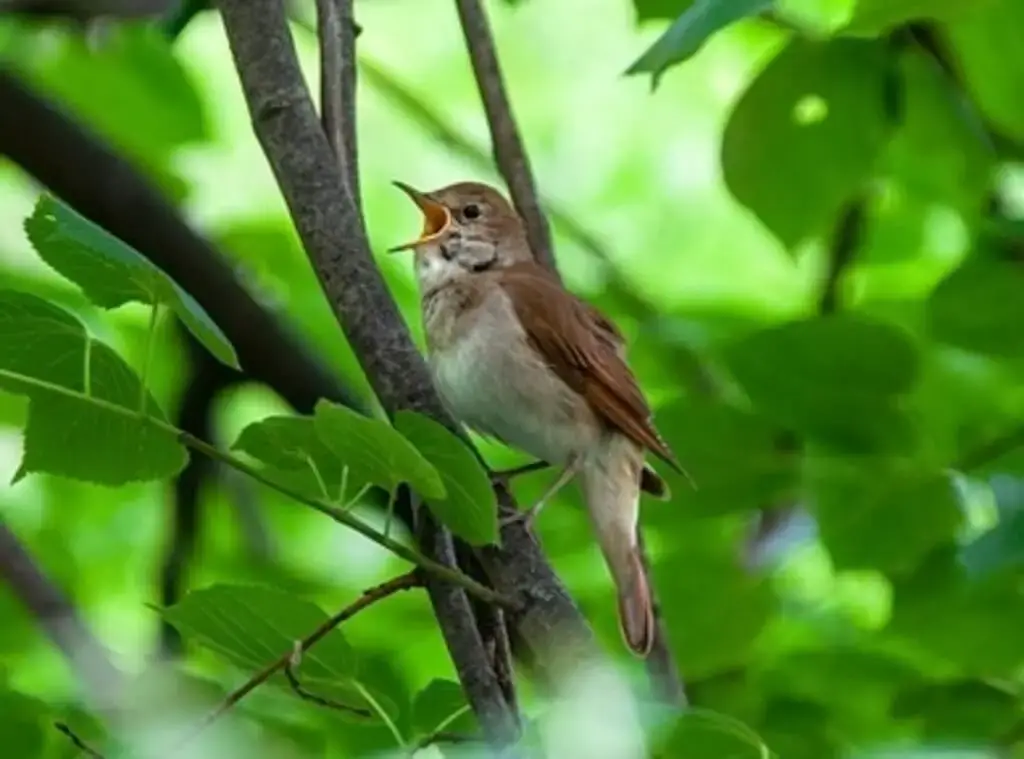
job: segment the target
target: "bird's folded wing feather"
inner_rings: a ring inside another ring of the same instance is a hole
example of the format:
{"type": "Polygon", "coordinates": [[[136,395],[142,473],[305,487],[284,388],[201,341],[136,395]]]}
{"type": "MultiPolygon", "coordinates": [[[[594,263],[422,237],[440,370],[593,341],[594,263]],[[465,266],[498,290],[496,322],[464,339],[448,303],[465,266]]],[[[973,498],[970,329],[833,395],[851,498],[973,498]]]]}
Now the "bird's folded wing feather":
{"type": "Polygon", "coordinates": [[[534,264],[528,262],[505,269],[499,274],[499,283],[511,302],[532,346],[568,386],[582,395],[597,415],[636,443],[650,450],[675,468],[680,469],[671,451],[652,425],[650,410],[635,378],[623,358],[623,340],[615,326],[594,308],[575,297],[534,264]]]}

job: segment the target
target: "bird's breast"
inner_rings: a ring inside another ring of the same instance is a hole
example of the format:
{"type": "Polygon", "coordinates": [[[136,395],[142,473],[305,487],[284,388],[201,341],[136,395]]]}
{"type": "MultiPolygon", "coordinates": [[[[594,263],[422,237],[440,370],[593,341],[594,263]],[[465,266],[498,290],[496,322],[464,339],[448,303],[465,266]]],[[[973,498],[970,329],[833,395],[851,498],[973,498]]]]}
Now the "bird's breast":
{"type": "Polygon", "coordinates": [[[433,341],[431,355],[431,365],[438,390],[454,414],[470,427],[554,464],[562,463],[571,452],[586,446],[598,429],[593,416],[582,397],[570,390],[531,347],[510,303],[500,292],[482,300],[478,307],[461,315],[459,324],[449,325],[447,341],[433,341]]]}

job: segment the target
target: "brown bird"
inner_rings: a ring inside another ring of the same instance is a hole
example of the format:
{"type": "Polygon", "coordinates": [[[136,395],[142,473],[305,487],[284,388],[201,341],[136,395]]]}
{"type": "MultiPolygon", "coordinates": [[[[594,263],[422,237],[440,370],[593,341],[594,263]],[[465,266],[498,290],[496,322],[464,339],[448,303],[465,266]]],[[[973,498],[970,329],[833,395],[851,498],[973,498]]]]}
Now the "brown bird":
{"type": "Polygon", "coordinates": [[[669,497],[666,483],[644,463],[644,451],[650,451],[677,470],[682,471],[652,423],[651,412],[625,359],[624,339],[612,323],[599,312],[566,290],[531,254],[521,220],[501,193],[485,185],[465,181],[426,194],[397,181],[425,216],[420,238],[391,250],[413,249],[431,368],[438,391],[454,415],[469,426],[561,469],[559,476],[532,508],[515,516],[530,525],[548,499],[578,474],[586,506],[617,590],[620,624],[626,643],[640,657],[649,654],[655,633],[650,588],[637,546],[640,488],[662,499],[669,497]]]}

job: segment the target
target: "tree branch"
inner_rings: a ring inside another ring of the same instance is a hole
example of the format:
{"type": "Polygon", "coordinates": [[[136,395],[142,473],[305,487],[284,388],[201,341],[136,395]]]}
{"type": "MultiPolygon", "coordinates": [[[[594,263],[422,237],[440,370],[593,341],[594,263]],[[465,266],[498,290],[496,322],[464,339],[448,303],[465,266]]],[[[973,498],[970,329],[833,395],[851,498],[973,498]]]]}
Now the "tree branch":
{"type": "Polygon", "coordinates": [[[358,147],[355,119],[349,117],[355,113],[356,72],[354,58],[344,55],[342,51],[354,49],[355,27],[351,5],[341,0],[316,0],[321,79],[321,95],[320,102],[322,126],[357,208],[361,208],[358,163],[358,147]]]}
{"type": "MultiPolygon", "coordinates": [[[[441,405],[423,363],[372,259],[364,225],[349,184],[335,167],[329,144],[320,126],[301,73],[281,0],[221,0],[220,5],[229,42],[258,139],[263,147],[308,254],[338,320],[385,410],[391,413],[404,408],[428,413],[454,429],[458,429],[441,405]]],[[[510,712],[485,653],[465,592],[446,583],[431,581],[427,589],[467,696],[491,741],[501,745],[514,740],[518,732],[515,715],[510,712]]],[[[416,533],[424,552],[447,566],[456,565],[450,533],[435,525],[424,509],[415,515],[416,533]]],[[[341,55],[351,58],[354,51],[346,48],[343,34],[341,55]]],[[[351,16],[350,7],[341,17],[351,16]]]]}
{"type": "Polygon", "coordinates": [[[558,276],[548,223],[541,209],[527,154],[513,115],[498,61],[496,49],[487,17],[479,0],[456,0],[456,4],[476,80],[488,121],[495,160],[508,186],[515,207],[525,222],[529,244],[536,259],[558,276]]]}
{"type": "Polygon", "coordinates": [[[358,599],[335,614],[299,642],[298,646],[287,651],[254,675],[241,686],[227,696],[216,709],[175,745],[173,753],[179,752],[250,693],[268,680],[276,673],[285,669],[296,655],[309,649],[334,629],[371,605],[401,591],[423,586],[423,582],[418,572],[414,571],[395,578],[365,591],[358,599]]]}
{"type": "Polygon", "coordinates": [[[111,661],[109,652],[93,635],[70,602],[45,574],[8,526],[0,520],[0,575],[66,658],[76,675],[99,710],[106,711],[115,705],[123,684],[122,674],[111,661]]]}

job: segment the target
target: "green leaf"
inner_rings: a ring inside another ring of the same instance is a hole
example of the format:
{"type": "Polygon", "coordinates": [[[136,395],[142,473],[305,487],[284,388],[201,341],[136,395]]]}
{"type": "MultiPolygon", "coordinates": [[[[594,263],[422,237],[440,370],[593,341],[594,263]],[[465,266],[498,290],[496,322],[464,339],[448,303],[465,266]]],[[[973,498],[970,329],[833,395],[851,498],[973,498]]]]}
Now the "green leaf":
{"type": "Polygon", "coordinates": [[[0,730],[5,754],[12,757],[34,758],[43,756],[48,742],[50,728],[46,706],[35,699],[13,691],[0,689],[0,730]]]}
{"type": "Polygon", "coordinates": [[[1020,706],[1014,693],[1007,688],[979,680],[960,680],[947,683],[929,683],[906,689],[898,694],[892,706],[893,717],[902,720],[914,720],[922,723],[926,739],[946,742],[997,741],[1011,729],[1019,718],[1020,706]]]}
{"type": "Polygon", "coordinates": [[[710,37],[722,29],[744,18],[768,11],[772,6],[774,0],[693,0],[662,36],[627,69],[626,75],[650,73],[652,77],[652,89],[656,88],[661,77],[667,69],[692,57],[710,37]]]}
{"type": "Polygon", "coordinates": [[[960,549],[960,559],[969,577],[978,579],[1008,571],[1019,576],[1024,568],[1024,480],[1007,476],[992,477],[991,485],[996,502],[999,523],[960,549]]]}
{"type": "Polygon", "coordinates": [[[694,4],[694,0],[633,0],[633,5],[637,15],[637,21],[641,22],[653,19],[664,19],[671,20],[675,19],[694,4]]]}
{"type": "Polygon", "coordinates": [[[478,731],[478,724],[468,704],[462,686],[450,680],[434,679],[421,691],[415,697],[412,708],[413,727],[420,735],[428,735],[439,730],[471,735],[478,731]]]}
{"type": "Polygon", "coordinates": [[[979,256],[972,256],[935,288],[927,304],[927,313],[930,330],[935,339],[971,351],[1001,358],[1024,358],[1024,299],[1020,295],[1024,290],[1024,272],[1018,262],[993,260],[979,256]]]}
{"type": "Polygon", "coordinates": [[[1024,99],[1020,94],[1024,89],[1024,50],[1020,43],[1020,29],[1024,28],[1024,5],[1017,0],[986,0],[973,3],[971,12],[965,12],[943,28],[944,35],[950,42],[969,94],[987,120],[991,121],[997,131],[1013,139],[1024,140],[1024,99]]]}
{"type": "Polygon", "coordinates": [[[340,405],[321,400],[315,408],[314,425],[319,438],[342,462],[353,470],[358,477],[393,492],[399,484],[406,483],[424,498],[444,498],[446,490],[441,477],[430,461],[394,428],[383,421],[366,417],[340,405]]]}
{"type": "Polygon", "coordinates": [[[817,42],[796,38],[780,51],[744,93],[731,114],[723,136],[722,163],[725,180],[735,199],[755,213],[786,247],[791,249],[807,238],[826,232],[844,203],[863,189],[886,142],[888,121],[885,111],[887,56],[881,43],[847,39],[817,42]]]}
{"type": "Polygon", "coordinates": [[[959,23],[978,7],[994,0],[857,0],[850,20],[844,31],[851,34],[880,35],[898,26],[914,20],[933,20],[959,23]]]}
{"type": "Polygon", "coordinates": [[[842,459],[827,458],[821,461],[812,460],[809,466],[810,499],[822,541],[829,550],[836,570],[875,569],[891,574],[904,573],[915,568],[933,550],[952,541],[962,521],[959,494],[949,473],[916,470],[887,460],[872,461],[860,458],[842,459]]]}
{"type": "Polygon", "coordinates": [[[433,515],[458,536],[475,545],[495,544],[498,540],[497,502],[489,477],[477,458],[464,442],[441,425],[422,415],[408,411],[400,411],[395,418],[396,428],[433,464],[443,480],[447,496],[443,498],[423,496],[433,515]]]}
{"type": "Polygon", "coordinates": [[[729,716],[703,709],[691,708],[683,713],[676,721],[663,748],[664,754],[675,759],[760,759],[770,759],[773,755],[762,739],[747,725],[729,716]]]}
{"type": "Polygon", "coordinates": [[[112,349],[92,338],[75,316],[36,297],[18,292],[0,290],[0,388],[30,397],[23,456],[15,481],[32,472],[46,472],[114,487],[133,481],[164,479],[178,473],[187,461],[186,453],[174,434],[135,417],[144,403],[146,415],[164,422],[165,417],[148,391],[143,388],[136,374],[112,349]],[[86,396],[118,406],[133,412],[128,416],[92,403],[86,396]],[[71,391],[72,396],[33,384],[31,380],[71,391]]]}
{"type": "MultiPolygon", "coordinates": [[[[162,611],[163,616],[185,636],[246,671],[257,672],[292,650],[296,641],[302,640],[327,621],[328,615],[313,603],[273,588],[253,585],[217,584],[191,592],[180,602],[162,611]]],[[[360,682],[357,656],[339,629],[335,628],[304,653],[297,673],[304,688],[324,697],[335,698],[348,706],[374,711],[366,695],[370,691],[360,682]]],[[[372,698],[381,702],[387,712],[393,712],[395,704],[373,692],[372,698]]],[[[290,688],[285,676],[279,673],[269,680],[280,687],[290,688]]]]}
{"type": "Polygon", "coordinates": [[[785,450],[780,429],[761,417],[722,402],[693,398],[657,410],[657,420],[676,456],[697,486],[693,487],[683,478],[667,472],[674,497],[688,513],[711,515],[762,508],[766,504],[783,502],[797,487],[797,458],[785,450]]]}
{"type": "Polygon", "coordinates": [[[239,369],[237,357],[228,339],[200,305],[169,277],[134,249],[53,197],[43,194],[25,225],[27,236],[43,260],[59,273],[81,287],[86,296],[98,306],[109,309],[134,301],[149,305],[164,305],[170,307],[197,340],[222,362],[233,368],[239,369]]]}
{"type": "Polygon", "coordinates": [[[901,449],[911,440],[912,428],[899,406],[900,398],[910,391],[918,374],[918,356],[908,338],[896,328],[853,315],[837,315],[779,325],[753,334],[726,348],[727,364],[758,409],[770,417],[824,443],[853,452],[901,449]]]}
{"type": "Polygon", "coordinates": [[[293,488],[312,498],[321,498],[333,502],[344,502],[346,498],[352,496],[365,481],[358,481],[355,474],[344,475],[344,465],[318,436],[313,417],[301,416],[272,416],[251,424],[244,429],[232,448],[243,452],[267,465],[267,474],[275,481],[293,488]],[[341,493],[343,482],[347,493],[341,493]]]}

